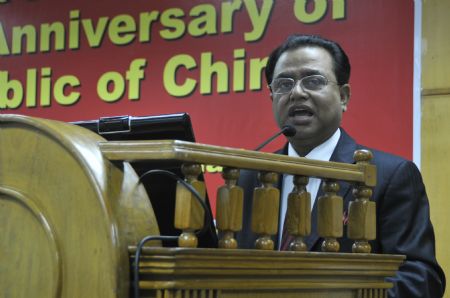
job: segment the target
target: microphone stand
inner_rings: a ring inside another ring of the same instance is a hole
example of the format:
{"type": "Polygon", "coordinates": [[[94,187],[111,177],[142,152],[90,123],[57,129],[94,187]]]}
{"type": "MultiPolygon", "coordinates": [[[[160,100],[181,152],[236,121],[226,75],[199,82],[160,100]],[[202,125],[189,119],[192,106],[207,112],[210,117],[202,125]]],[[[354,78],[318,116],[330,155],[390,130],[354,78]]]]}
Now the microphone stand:
{"type": "Polygon", "coordinates": [[[276,138],[282,134],[283,134],[288,137],[294,136],[296,134],[296,130],[293,126],[287,125],[285,125],[281,130],[254,149],[254,151],[259,151],[276,138]]]}

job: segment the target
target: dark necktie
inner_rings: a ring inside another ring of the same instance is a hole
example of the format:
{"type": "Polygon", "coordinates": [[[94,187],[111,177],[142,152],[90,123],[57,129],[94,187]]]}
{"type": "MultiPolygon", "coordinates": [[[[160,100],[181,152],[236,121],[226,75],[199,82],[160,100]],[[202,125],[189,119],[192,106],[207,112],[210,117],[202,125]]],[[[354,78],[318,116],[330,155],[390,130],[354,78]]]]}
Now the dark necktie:
{"type": "Polygon", "coordinates": [[[288,231],[286,223],[287,216],[286,216],[284,221],[283,228],[282,236],[281,240],[280,251],[284,251],[289,250],[289,246],[290,244],[294,239],[294,237],[289,234],[288,231]]]}

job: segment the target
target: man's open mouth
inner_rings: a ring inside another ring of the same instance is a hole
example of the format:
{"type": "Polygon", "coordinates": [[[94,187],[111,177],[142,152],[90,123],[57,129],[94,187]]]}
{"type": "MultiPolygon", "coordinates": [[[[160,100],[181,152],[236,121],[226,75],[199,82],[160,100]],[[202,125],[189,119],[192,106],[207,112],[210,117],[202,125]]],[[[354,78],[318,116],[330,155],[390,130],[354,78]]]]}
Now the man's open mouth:
{"type": "Polygon", "coordinates": [[[288,112],[288,116],[293,117],[310,117],[314,115],[313,111],[308,107],[304,106],[299,106],[301,107],[291,107],[288,112]]]}

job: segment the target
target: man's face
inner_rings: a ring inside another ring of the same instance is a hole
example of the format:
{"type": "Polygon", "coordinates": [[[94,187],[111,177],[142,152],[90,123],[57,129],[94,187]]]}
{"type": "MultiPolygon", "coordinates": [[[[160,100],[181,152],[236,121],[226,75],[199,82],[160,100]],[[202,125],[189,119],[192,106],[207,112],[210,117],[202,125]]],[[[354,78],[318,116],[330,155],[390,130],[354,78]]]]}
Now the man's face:
{"type": "Polygon", "coordinates": [[[287,51],[282,54],[276,64],[274,71],[273,79],[282,78],[291,78],[296,81],[311,75],[321,75],[327,78],[329,82],[323,89],[314,91],[307,90],[303,90],[298,81],[290,93],[282,94],[278,94],[272,93],[273,111],[276,120],[279,126],[290,125],[294,126],[297,130],[296,135],[289,139],[294,146],[304,146],[310,150],[316,146],[321,144],[330,137],[340,125],[343,111],[345,110],[349,99],[350,91],[349,85],[338,86],[335,82],[337,81],[333,68],[333,61],[331,56],[326,50],[319,47],[313,47],[307,46],[287,51]]]}

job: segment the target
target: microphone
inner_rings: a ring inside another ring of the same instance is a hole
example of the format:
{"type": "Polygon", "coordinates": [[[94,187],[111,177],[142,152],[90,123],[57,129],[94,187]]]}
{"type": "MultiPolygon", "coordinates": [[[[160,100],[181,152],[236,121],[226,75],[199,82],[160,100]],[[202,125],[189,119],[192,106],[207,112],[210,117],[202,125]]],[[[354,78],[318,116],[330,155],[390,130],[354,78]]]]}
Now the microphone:
{"type": "Polygon", "coordinates": [[[280,131],[271,137],[254,149],[254,151],[259,151],[264,147],[271,142],[276,138],[282,134],[283,134],[287,137],[291,137],[295,135],[296,133],[296,128],[290,125],[285,125],[280,131]]]}

